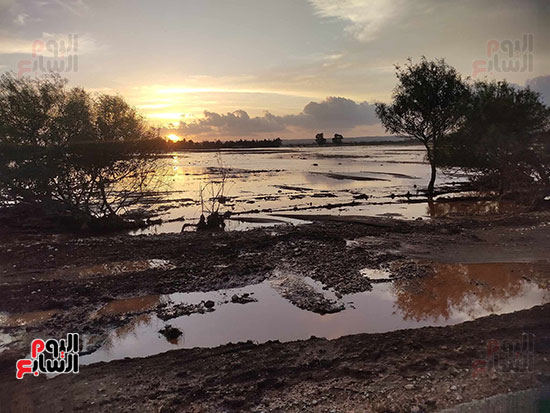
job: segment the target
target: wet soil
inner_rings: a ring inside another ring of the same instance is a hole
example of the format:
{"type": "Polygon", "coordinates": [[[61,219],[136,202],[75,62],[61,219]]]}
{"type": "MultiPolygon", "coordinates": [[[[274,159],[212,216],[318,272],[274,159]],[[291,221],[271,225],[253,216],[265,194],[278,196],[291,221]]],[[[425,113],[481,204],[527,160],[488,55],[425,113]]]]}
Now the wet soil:
{"type": "MultiPolygon", "coordinates": [[[[0,354],[0,411],[55,411],[304,411],[377,411],[384,412],[431,411],[472,399],[535,386],[549,372],[550,332],[550,305],[506,315],[491,317],[451,327],[399,331],[390,333],[349,336],[331,341],[316,339],[293,343],[239,344],[207,349],[179,350],[142,359],[124,360],[82,367],[80,374],[49,379],[29,378],[18,383],[14,378],[15,360],[27,353],[30,338],[40,336],[60,337],[69,332],[85,334],[102,333],[154,308],[161,294],[214,290],[247,286],[273,278],[275,272],[289,267],[334,290],[339,295],[371,290],[371,282],[362,269],[389,268],[393,278],[413,281],[441,263],[535,262],[548,259],[550,213],[520,213],[495,220],[466,218],[408,221],[397,221],[382,218],[306,216],[315,223],[294,227],[263,228],[244,232],[207,234],[189,233],[148,236],[117,236],[78,238],[73,236],[12,230],[0,237],[0,313],[7,313],[12,322],[1,324],[0,333],[16,337],[16,341],[0,354]],[[481,357],[487,339],[518,338],[522,332],[537,334],[537,371],[494,374],[473,379],[470,371],[472,360],[481,357]],[[133,300],[127,307],[119,303],[124,299],[133,300]]],[[[308,311],[329,312],[330,304],[313,296],[305,300],[308,311]]],[[[303,297],[312,293],[305,287],[303,297]]]]}
{"type": "Polygon", "coordinates": [[[228,345],[210,349],[177,350],[142,359],[122,360],[82,367],[79,375],[65,375],[48,380],[41,377],[19,382],[9,375],[0,378],[3,391],[0,400],[3,411],[25,412],[92,411],[179,412],[237,412],[241,411],[316,412],[430,412],[483,397],[539,386],[550,379],[550,305],[507,315],[493,316],[451,327],[396,331],[391,333],[349,336],[330,341],[318,339],[282,344],[275,341],[260,345],[249,343],[228,345]],[[472,362],[485,357],[487,342],[491,340],[518,340],[525,331],[536,334],[534,371],[501,371],[473,374],[472,362]]]}

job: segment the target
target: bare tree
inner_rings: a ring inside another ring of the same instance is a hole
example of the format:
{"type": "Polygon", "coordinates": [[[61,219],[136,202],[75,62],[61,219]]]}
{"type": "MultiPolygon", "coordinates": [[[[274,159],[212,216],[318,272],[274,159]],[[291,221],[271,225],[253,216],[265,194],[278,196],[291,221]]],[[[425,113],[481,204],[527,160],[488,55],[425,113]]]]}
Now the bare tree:
{"type": "Polygon", "coordinates": [[[205,184],[200,186],[199,193],[201,208],[201,215],[199,223],[197,227],[198,230],[223,230],[225,226],[224,214],[221,213],[221,209],[227,200],[225,193],[227,176],[227,169],[224,167],[221,156],[218,152],[217,158],[218,166],[216,170],[219,174],[219,179],[211,179],[205,184]]]}

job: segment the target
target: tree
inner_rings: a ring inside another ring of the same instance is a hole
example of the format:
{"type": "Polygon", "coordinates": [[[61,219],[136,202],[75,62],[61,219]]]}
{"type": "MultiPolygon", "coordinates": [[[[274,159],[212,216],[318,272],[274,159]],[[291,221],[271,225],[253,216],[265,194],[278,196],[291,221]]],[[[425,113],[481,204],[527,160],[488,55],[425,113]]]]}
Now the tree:
{"type": "Polygon", "coordinates": [[[326,140],[323,133],[317,133],[315,137],[315,142],[320,146],[324,145],[326,144],[326,140]]]}
{"type": "Polygon", "coordinates": [[[141,117],[121,97],[104,95],[94,97],[81,88],[67,88],[67,82],[56,75],[49,75],[37,78],[18,78],[9,73],[0,77],[0,200],[10,204],[30,204],[54,214],[69,215],[75,222],[88,224],[99,219],[116,217],[133,205],[149,190],[155,177],[156,161],[149,154],[148,142],[154,136],[141,117]]]}
{"type": "Polygon", "coordinates": [[[431,176],[427,191],[429,197],[433,196],[439,152],[439,143],[444,137],[457,130],[464,121],[465,113],[469,95],[469,88],[458,73],[442,59],[429,62],[424,56],[419,63],[413,64],[411,60],[403,67],[396,66],[396,75],[399,82],[393,92],[391,104],[376,104],[376,113],[388,132],[396,134],[409,135],[420,141],[426,148],[427,156],[431,169],[431,176]]]}
{"type": "Polygon", "coordinates": [[[550,186],[550,109],[542,103],[539,94],[529,89],[519,89],[504,81],[499,82],[477,81],[472,88],[472,94],[466,120],[456,132],[445,139],[444,151],[441,161],[450,166],[456,166],[469,175],[471,180],[490,190],[497,190],[501,195],[511,191],[546,196],[550,186]]]}
{"type": "Polygon", "coordinates": [[[340,134],[335,133],[333,138],[332,139],[333,144],[337,145],[341,145],[343,140],[343,136],[340,134]]]}

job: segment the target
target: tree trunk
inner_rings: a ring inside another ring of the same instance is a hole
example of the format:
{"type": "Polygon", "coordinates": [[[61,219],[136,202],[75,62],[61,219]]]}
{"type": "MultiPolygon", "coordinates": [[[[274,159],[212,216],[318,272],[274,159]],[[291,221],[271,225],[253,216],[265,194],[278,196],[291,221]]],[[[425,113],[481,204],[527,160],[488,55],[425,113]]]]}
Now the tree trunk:
{"type": "Polygon", "coordinates": [[[434,188],[436,177],[436,168],[434,160],[430,160],[431,170],[431,175],[430,182],[429,182],[427,194],[430,199],[433,198],[434,188]]]}
{"type": "Polygon", "coordinates": [[[436,177],[436,154],[435,141],[432,149],[427,141],[425,145],[427,152],[427,156],[430,164],[431,170],[431,176],[427,191],[427,195],[429,199],[433,198],[434,189],[436,177]]]}
{"type": "Polygon", "coordinates": [[[98,187],[99,187],[103,202],[103,206],[108,210],[111,215],[116,215],[109,203],[106,196],[104,183],[100,180],[99,184],[98,182],[98,187]]]}

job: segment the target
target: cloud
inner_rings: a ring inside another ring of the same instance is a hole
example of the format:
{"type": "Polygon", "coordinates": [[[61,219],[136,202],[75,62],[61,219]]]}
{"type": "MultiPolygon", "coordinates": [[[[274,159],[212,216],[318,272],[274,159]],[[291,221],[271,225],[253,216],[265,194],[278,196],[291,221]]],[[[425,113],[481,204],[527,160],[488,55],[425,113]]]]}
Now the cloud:
{"type": "MultiPolygon", "coordinates": [[[[53,20],[58,28],[67,17],[84,17],[90,15],[90,9],[88,4],[83,0],[34,0],[30,1],[0,0],[0,32],[4,31],[11,32],[20,32],[22,27],[28,27],[32,30],[36,28],[36,23],[40,22],[53,20]]],[[[46,24],[42,27],[52,27],[51,24],[46,24]]]]}
{"type": "Polygon", "coordinates": [[[388,22],[403,14],[406,4],[403,0],[308,0],[315,10],[317,15],[327,18],[335,18],[344,21],[348,23],[346,30],[356,38],[362,41],[369,41],[375,39],[377,35],[388,22]]]}
{"type": "Polygon", "coordinates": [[[544,76],[540,76],[526,81],[526,86],[530,87],[531,89],[540,93],[543,101],[546,105],[550,105],[550,75],[546,75],[544,76]]]}
{"type": "Polygon", "coordinates": [[[83,0],[45,0],[41,2],[40,1],[40,5],[44,7],[53,7],[57,6],[67,11],[71,14],[78,16],[82,16],[90,10],[83,0]]]}
{"type": "Polygon", "coordinates": [[[32,53],[32,42],[27,40],[12,38],[4,37],[0,36],[0,54],[28,54],[32,53]]]}
{"type": "Polygon", "coordinates": [[[0,12],[5,12],[7,11],[14,5],[15,1],[16,0],[0,0],[0,12]]]}
{"type": "Polygon", "coordinates": [[[287,129],[282,118],[266,112],[264,116],[250,117],[246,111],[239,110],[225,114],[204,111],[204,118],[191,122],[180,122],[179,131],[186,135],[201,135],[206,134],[220,136],[251,136],[263,133],[278,132],[287,129]]]}
{"type": "Polygon", "coordinates": [[[350,129],[356,126],[365,125],[371,125],[378,122],[377,118],[375,114],[374,106],[365,101],[358,103],[350,99],[339,97],[329,97],[320,103],[312,102],[308,103],[304,108],[301,114],[295,116],[291,115],[285,117],[288,123],[297,126],[305,128],[320,128],[329,127],[350,129]]]}
{"type": "Polygon", "coordinates": [[[53,33],[44,32],[40,38],[32,39],[27,39],[8,37],[0,35],[0,54],[33,54],[33,50],[36,50],[37,54],[47,57],[57,57],[66,54],[76,54],[81,55],[95,53],[103,48],[97,44],[94,38],[89,35],[85,34],[53,33]]]}
{"type": "Polygon", "coordinates": [[[256,136],[263,134],[279,133],[291,130],[318,131],[327,128],[340,131],[350,130],[358,126],[373,125],[378,123],[374,110],[374,106],[366,102],[358,103],[350,99],[339,97],[329,97],[321,102],[311,102],[306,105],[300,114],[294,115],[277,116],[267,112],[262,116],[250,117],[246,111],[240,110],[223,114],[205,111],[203,118],[189,122],[181,121],[178,131],[180,134],[198,136],[203,135],[223,137],[233,137],[256,136]]]}
{"type": "Polygon", "coordinates": [[[22,14],[18,14],[13,21],[16,25],[21,26],[25,25],[27,20],[29,16],[25,13],[20,13],[22,14]]]}

